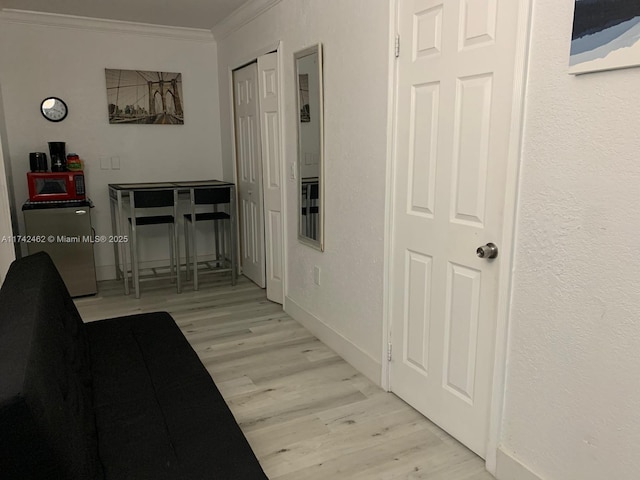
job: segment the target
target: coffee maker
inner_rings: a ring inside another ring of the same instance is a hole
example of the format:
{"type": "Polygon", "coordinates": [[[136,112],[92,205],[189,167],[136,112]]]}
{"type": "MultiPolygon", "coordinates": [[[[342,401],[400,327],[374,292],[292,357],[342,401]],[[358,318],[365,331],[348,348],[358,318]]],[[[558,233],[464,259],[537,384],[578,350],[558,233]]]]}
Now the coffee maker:
{"type": "Polygon", "coordinates": [[[66,146],[65,142],[48,142],[50,154],[51,164],[51,172],[62,172],[66,171],[66,146]]]}

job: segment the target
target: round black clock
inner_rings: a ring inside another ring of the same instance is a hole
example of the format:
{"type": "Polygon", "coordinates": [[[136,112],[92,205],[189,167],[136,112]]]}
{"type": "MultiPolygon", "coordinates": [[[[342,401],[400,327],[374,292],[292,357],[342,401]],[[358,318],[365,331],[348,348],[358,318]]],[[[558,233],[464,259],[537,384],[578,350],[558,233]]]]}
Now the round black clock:
{"type": "Polygon", "coordinates": [[[54,122],[59,122],[65,119],[68,113],[68,108],[66,104],[62,99],[55,97],[47,97],[41,102],[40,110],[43,116],[48,120],[54,122]]]}

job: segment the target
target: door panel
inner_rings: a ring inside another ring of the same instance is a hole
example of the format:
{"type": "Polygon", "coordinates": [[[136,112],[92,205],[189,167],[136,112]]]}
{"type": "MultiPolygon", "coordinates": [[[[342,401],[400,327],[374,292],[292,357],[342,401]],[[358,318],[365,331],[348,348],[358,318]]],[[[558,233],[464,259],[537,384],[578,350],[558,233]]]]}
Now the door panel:
{"type": "Polygon", "coordinates": [[[263,288],[265,287],[265,263],[263,199],[262,186],[262,166],[258,96],[258,72],[257,63],[253,63],[233,72],[235,98],[234,99],[235,107],[234,111],[236,130],[236,142],[238,181],[238,192],[240,208],[241,242],[241,263],[243,274],[263,288]]]}
{"type": "Polygon", "coordinates": [[[456,95],[457,102],[455,123],[453,127],[454,139],[452,206],[451,218],[454,222],[475,224],[482,227],[486,202],[487,173],[490,125],[491,117],[492,75],[488,74],[468,78],[458,79],[456,95]]]}
{"type": "Polygon", "coordinates": [[[488,426],[495,332],[496,297],[500,257],[492,261],[476,257],[476,248],[488,242],[497,242],[501,239],[508,148],[512,133],[511,125],[518,2],[498,2],[494,0],[399,0],[398,21],[403,48],[397,63],[397,95],[391,274],[391,337],[394,353],[389,369],[391,390],[481,456],[485,455],[488,426]]]}
{"type": "Polygon", "coordinates": [[[432,270],[433,260],[430,256],[408,251],[406,262],[406,273],[408,277],[405,281],[407,297],[405,298],[406,312],[404,319],[404,329],[407,333],[405,339],[406,343],[404,347],[407,364],[416,369],[419,374],[427,375],[429,371],[429,348],[431,328],[431,312],[425,298],[429,298],[432,284],[432,270]]]}
{"type": "Polygon", "coordinates": [[[439,83],[431,83],[416,86],[412,86],[412,95],[411,102],[413,106],[411,114],[410,139],[411,150],[409,154],[411,179],[409,200],[410,204],[408,210],[414,214],[423,215],[432,218],[435,210],[436,153],[437,152],[439,89],[439,83]]]}
{"type": "Polygon", "coordinates": [[[282,228],[282,176],[280,146],[279,82],[278,84],[277,53],[271,53],[258,58],[258,68],[260,83],[259,88],[260,96],[259,101],[262,138],[263,178],[264,203],[267,223],[265,232],[266,252],[266,271],[267,299],[282,304],[284,300],[283,269],[283,261],[282,254],[284,250],[282,228]]]}
{"type": "Polygon", "coordinates": [[[477,363],[476,348],[478,340],[479,300],[481,276],[481,271],[449,263],[448,268],[447,297],[447,307],[445,319],[445,341],[444,368],[445,388],[473,406],[474,386],[477,363]]]}

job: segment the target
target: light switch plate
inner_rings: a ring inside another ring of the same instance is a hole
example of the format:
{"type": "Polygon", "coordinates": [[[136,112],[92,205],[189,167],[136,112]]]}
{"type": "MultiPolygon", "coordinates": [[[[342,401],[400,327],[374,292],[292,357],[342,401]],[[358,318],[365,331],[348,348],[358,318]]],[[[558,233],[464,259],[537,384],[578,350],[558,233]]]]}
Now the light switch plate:
{"type": "Polygon", "coordinates": [[[118,156],[112,156],[111,159],[111,169],[114,170],[119,170],[120,168],[120,157],[118,156]]]}
{"type": "Polygon", "coordinates": [[[99,158],[100,164],[100,169],[103,170],[109,170],[111,167],[110,159],[108,157],[104,156],[100,156],[99,158]]]}

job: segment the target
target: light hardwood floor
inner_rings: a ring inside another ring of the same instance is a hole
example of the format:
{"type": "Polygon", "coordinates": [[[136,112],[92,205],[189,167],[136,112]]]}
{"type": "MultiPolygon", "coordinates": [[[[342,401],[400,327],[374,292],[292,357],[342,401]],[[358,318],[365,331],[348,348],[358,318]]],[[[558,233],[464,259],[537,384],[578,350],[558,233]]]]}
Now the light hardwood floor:
{"type": "Polygon", "coordinates": [[[85,321],[143,312],[163,310],[171,313],[212,376],[245,434],[270,480],[361,480],[378,479],[485,480],[494,478],[484,470],[483,461],[395,396],[377,387],[285,313],[280,306],[266,300],[265,292],[242,276],[233,288],[228,275],[201,275],[200,291],[194,292],[189,282],[179,296],[167,280],[143,283],[141,298],[136,300],[133,295],[124,296],[121,284],[114,281],[100,282],[98,296],[77,299],[76,304],[85,321]]]}

